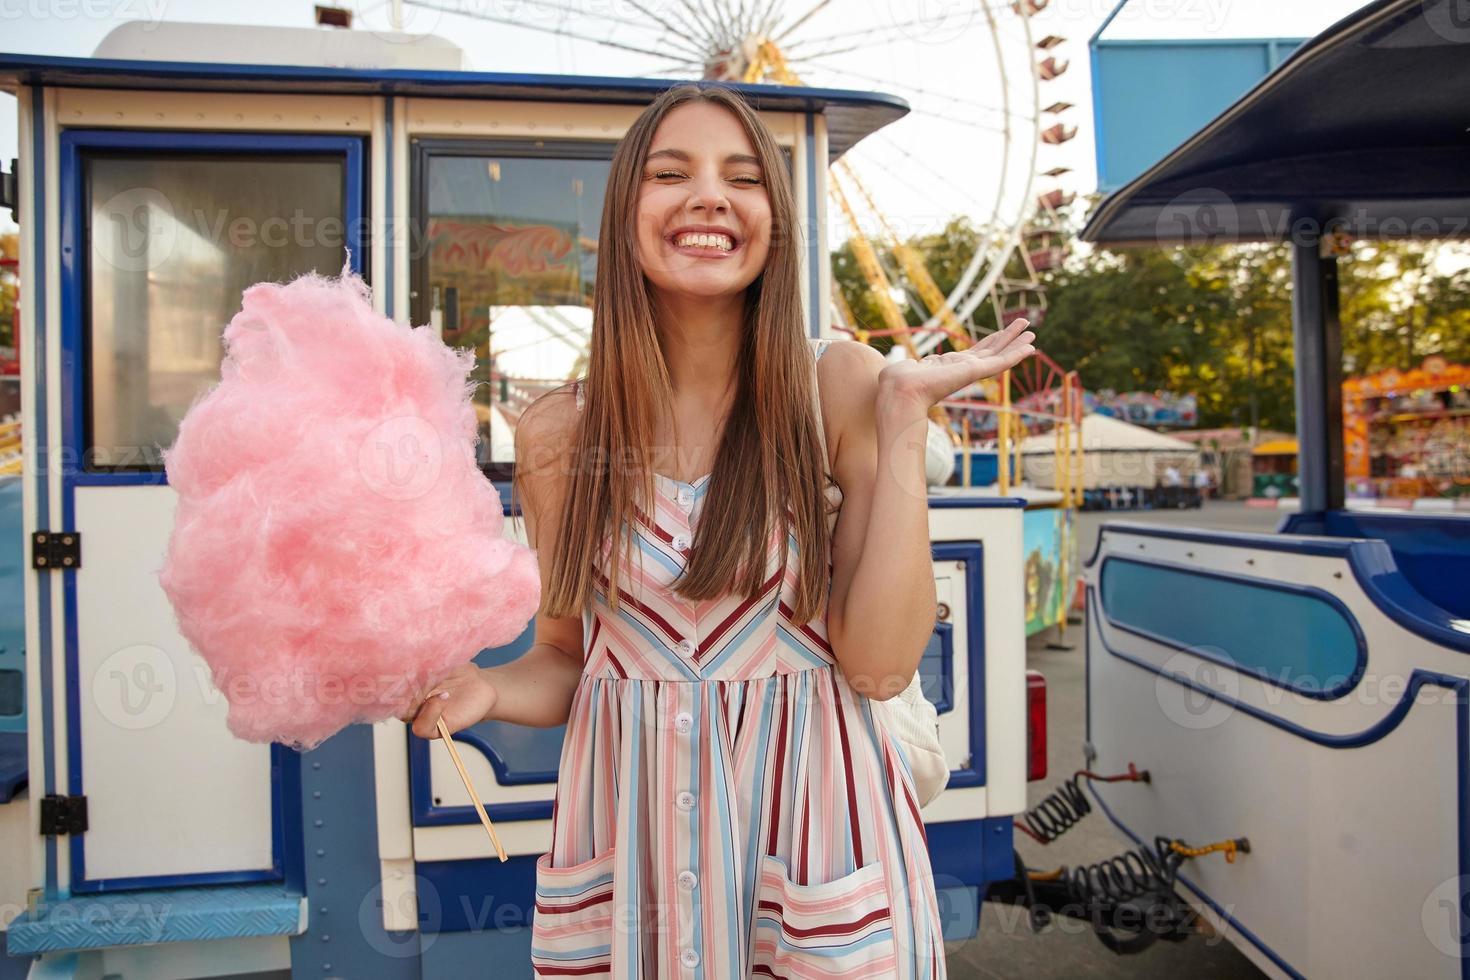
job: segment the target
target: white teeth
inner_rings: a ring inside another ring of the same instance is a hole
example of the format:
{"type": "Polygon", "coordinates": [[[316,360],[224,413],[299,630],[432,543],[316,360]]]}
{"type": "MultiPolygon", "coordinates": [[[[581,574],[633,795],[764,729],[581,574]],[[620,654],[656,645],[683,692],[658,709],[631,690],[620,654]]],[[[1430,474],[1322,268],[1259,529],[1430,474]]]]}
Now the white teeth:
{"type": "Polygon", "coordinates": [[[734,246],[733,240],[728,236],[716,233],[684,233],[675,237],[675,244],[681,246],[688,246],[714,248],[723,251],[731,251],[734,246]]]}

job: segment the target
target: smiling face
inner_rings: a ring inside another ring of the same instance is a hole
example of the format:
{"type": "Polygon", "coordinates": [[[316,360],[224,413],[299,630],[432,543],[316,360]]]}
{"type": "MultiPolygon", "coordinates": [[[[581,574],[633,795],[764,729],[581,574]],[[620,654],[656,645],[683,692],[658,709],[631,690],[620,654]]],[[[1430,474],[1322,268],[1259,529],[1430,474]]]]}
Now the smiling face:
{"type": "Polygon", "coordinates": [[[772,210],[764,173],[752,143],[738,119],[727,108],[699,100],[675,107],[664,117],[653,135],[642,171],[636,214],[638,260],[654,289],[666,294],[705,297],[723,296],[743,292],[764,270],[770,248],[772,210]]]}

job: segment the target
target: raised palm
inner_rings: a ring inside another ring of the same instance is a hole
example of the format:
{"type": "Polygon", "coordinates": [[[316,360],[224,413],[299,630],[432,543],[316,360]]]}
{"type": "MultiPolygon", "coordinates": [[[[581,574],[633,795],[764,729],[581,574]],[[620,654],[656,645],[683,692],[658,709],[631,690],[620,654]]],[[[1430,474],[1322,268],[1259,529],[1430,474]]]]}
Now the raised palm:
{"type": "Polygon", "coordinates": [[[884,366],[879,381],[896,397],[911,401],[926,408],[983,379],[997,375],[1014,366],[1036,350],[1032,343],[1036,334],[1028,329],[1029,321],[1020,317],[1004,328],[987,336],[966,350],[927,355],[917,360],[907,359],[884,366]]]}

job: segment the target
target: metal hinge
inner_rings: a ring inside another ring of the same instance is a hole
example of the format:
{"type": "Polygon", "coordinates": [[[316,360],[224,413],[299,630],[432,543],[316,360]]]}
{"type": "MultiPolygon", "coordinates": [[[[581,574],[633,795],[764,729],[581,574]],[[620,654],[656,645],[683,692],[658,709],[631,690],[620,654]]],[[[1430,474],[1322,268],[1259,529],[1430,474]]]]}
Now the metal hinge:
{"type": "Polygon", "coordinates": [[[41,570],[58,569],[73,569],[80,567],[80,532],[55,532],[39,530],[32,533],[32,568],[41,570]]]}
{"type": "Polygon", "coordinates": [[[87,803],[85,795],[74,796],[53,794],[42,796],[41,803],[40,832],[44,835],[62,835],[83,833],[88,829],[87,810],[87,803]]]}

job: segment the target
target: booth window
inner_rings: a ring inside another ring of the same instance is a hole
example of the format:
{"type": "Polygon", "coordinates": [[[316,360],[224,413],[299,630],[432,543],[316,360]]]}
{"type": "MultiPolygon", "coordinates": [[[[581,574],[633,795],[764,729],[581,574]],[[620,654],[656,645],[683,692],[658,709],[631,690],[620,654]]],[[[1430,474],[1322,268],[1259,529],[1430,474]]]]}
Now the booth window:
{"type": "Polygon", "coordinates": [[[433,324],[450,346],[474,349],[474,403],[479,422],[479,461],[491,479],[510,479],[515,425],[521,411],[541,394],[585,373],[589,349],[598,233],[614,143],[580,141],[467,141],[422,139],[414,141],[414,254],[411,321],[433,324]]]}
{"type": "Polygon", "coordinates": [[[196,397],[219,382],[223,328],[239,309],[242,290],[260,281],[287,281],[311,269],[330,276],[340,272],[344,253],[344,163],[341,157],[270,154],[210,154],[106,151],[84,153],[86,272],[84,276],[88,371],[86,426],[88,470],[157,471],[163,467],[159,449],[173,444],[179,422],[196,397]]]}

